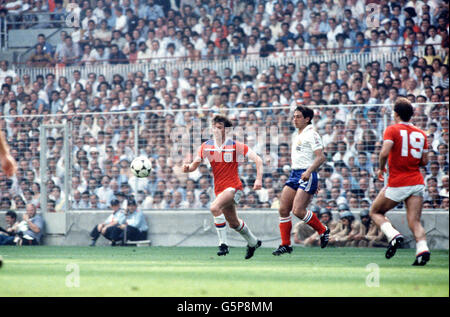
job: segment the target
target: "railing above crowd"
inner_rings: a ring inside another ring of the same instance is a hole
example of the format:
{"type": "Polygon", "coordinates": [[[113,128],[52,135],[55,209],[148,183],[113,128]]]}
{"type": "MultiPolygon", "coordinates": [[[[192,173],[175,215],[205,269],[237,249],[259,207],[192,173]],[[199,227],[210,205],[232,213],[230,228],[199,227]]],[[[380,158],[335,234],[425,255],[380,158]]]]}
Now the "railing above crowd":
{"type": "MultiPolygon", "coordinates": [[[[404,51],[398,51],[387,53],[373,53],[369,52],[363,53],[334,53],[333,50],[323,50],[318,54],[303,54],[307,51],[298,51],[297,56],[282,56],[270,58],[255,56],[249,56],[246,58],[233,58],[213,60],[199,60],[164,58],[156,58],[138,63],[129,63],[129,59],[123,60],[115,60],[110,63],[107,61],[99,63],[67,66],[57,65],[53,67],[30,67],[25,65],[15,64],[11,66],[21,78],[25,74],[30,75],[31,79],[35,80],[38,75],[46,76],[47,74],[51,73],[58,77],[63,76],[69,79],[72,78],[73,72],[76,70],[80,72],[82,78],[87,78],[89,73],[102,74],[108,82],[117,74],[124,76],[130,73],[142,72],[147,75],[149,71],[164,68],[168,74],[175,69],[180,70],[188,68],[194,71],[212,70],[222,75],[227,68],[233,74],[239,71],[244,73],[249,72],[252,67],[256,67],[259,70],[268,69],[272,66],[276,66],[292,64],[297,65],[307,65],[324,61],[328,63],[336,63],[340,69],[345,69],[351,62],[357,62],[360,68],[364,68],[368,64],[377,61],[382,69],[388,63],[398,65],[401,58],[405,56],[404,51]]],[[[419,52],[416,57],[423,57],[423,53],[419,52]]]]}

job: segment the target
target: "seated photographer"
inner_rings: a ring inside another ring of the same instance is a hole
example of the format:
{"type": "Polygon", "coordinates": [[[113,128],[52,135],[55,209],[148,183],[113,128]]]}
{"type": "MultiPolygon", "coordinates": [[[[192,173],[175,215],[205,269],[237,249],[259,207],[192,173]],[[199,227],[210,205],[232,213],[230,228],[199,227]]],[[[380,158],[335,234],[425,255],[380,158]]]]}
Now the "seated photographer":
{"type": "Polygon", "coordinates": [[[26,213],[23,215],[22,220],[18,225],[18,229],[14,242],[18,245],[40,245],[43,232],[44,220],[36,211],[36,206],[30,203],[26,205],[26,213]]]}
{"type": "Polygon", "coordinates": [[[361,222],[357,221],[354,216],[350,211],[344,211],[339,214],[340,220],[336,226],[334,230],[331,231],[330,236],[329,245],[338,246],[350,246],[353,241],[356,234],[360,232],[361,222]]]}
{"type": "MultiPolygon", "coordinates": [[[[333,216],[331,210],[326,208],[321,208],[319,214],[319,220],[325,225],[332,231],[336,228],[337,224],[337,222],[333,220],[333,216]]],[[[319,246],[320,244],[320,237],[318,233],[314,232],[311,236],[306,239],[305,238],[304,245],[307,246],[319,246]]]]}
{"type": "Polygon", "coordinates": [[[14,238],[17,231],[17,227],[19,223],[17,221],[17,215],[14,211],[10,210],[6,212],[5,216],[5,220],[7,227],[6,229],[0,227],[0,245],[14,245],[14,238]]]}
{"type": "Polygon", "coordinates": [[[388,242],[386,237],[376,224],[372,221],[369,215],[369,211],[370,210],[366,209],[360,212],[360,217],[362,225],[360,227],[360,231],[353,237],[353,241],[351,246],[366,247],[388,247],[388,242]]]}
{"type": "Polygon", "coordinates": [[[113,236],[114,228],[124,223],[125,221],[125,215],[124,211],[120,207],[120,203],[117,199],[111,200],[110,206],[113,211],[104,222],[97,225],[91,230],[90,236],[92,239],[90,246],[95,246],[97,240],[102,234],[107,240],[112,240],[113,236]]]}

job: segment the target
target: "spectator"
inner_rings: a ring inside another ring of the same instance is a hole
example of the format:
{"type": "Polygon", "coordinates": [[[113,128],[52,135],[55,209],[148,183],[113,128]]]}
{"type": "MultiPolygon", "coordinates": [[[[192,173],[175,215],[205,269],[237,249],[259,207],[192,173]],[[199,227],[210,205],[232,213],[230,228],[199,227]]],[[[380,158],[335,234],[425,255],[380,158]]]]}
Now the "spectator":
{"type": "Polygon", "coordinates": [[[55,54],[55,60],[59,62],[60,62],[66,66],[71,66],[77,63],[79,59],[81,56],[81,51],[80,47],[78,43],[74,43],[71,36],[67,35],[64,39],[64,43],[61,47],[59,51],[58,49],[55,54]]]}
{"type": "Polygon", "coordinates": [[[44,52],[42,44],[37,44],[35,47],[35,51],[29,58],[27,62],[27,65],[33,67],[50,67],[53,63],[53,59],[49,53],[44,52]]]}
{"type": "Polygon", "coordinates": [[[436,54],[436,51],[434,46],[432,45],[426,45],[424,49],[425,53],[423,58],[426,60],[427,64],[428,65],[432,65],[435,59],[439,60],[441,62],[442,60],[440,56],[436,54]]]}
{"type": "Polygon", "coordinates": [[[105,175],[101,177],[101,187],[95,188],[94,193],[100,198],[99,203],[105,206],[109,206],[114,197],[114,192],[110,187],[111,180],[109,176],[105,175]]]}
{"type": "MultiPolygon", "coordinates": [[[[194,192],[191,189],[190,191],[186,191],[186,199],[181,201],[180,206],[182,208],[189,209],[193,209],[197,208],[198,202],[196,201],[194,192]]],[[[182,194],[180,193],[179,193],[180,195],[182,194]]]]}
{"type": "Polygon", "coordinates": [[[47,202],[47,212],[52,213],[56,212],[55,208],[56,206],[56,204],[54,200],[50,199],[48,199],[47,202]]]}
{"type": "Polygon", "coordinates": [[[442,186],[442,178],[444,175],[444,174],[440,169],[440,167],[439,162],[435,161],[431,161],[429,164],[429,168],[430,174],[427,174],[427,175],[424,180],[426,184],[428,180],[428,179],[433,178],[437,180],[437,186],[442,186]]]}
{"type": "Polygon", "coordinates": [[[355,37],[356,41],[355,45],[354,43],[354,49],[351,51],[354,53],[365,53],[370,51],[370,49],[369,47],[371,43],[366,39],[365,38],[363,33],[362,32],[358,32],[355,37]]]}
{"type": "Polygon", "coordinates": [[[94,193],[91,193],[89,196],[89,209],[106,209],[107,207],[107,205],[99,201],[99,197],[94,193]]]}
{"type": "Polygon", "coordinates": [[[52,45],[48,42],[47,43],[46,37],[44,34],[40,33],[37,38],[37,42],[36,47],[39,43],[42,47],[42,49],[43,53],[53,56],[54,52],[54,49],[52,45]]]}
{"type": "Polygon", "coordinates": [[[108,58],[109,62],[109,64],[114,65],[123,64],[127,64],[129,63],[127,58],[125,54],[120,50],[117,44],[113,44],[111,47],[111,50],[108,58]]]}
{"type": "Polygon", "coordinates": [[[14,211],[10,210],[6,212],[5,217],[5,221],[7,226],[6,229],[0,227],[0,245],[14,245],[14,239],[15,235],[18,230],[18,227],[19,223],[17,220],[17,215],[14,211]]]}
{"type": "Polygon", "coordinates": [[[119,32],[125,33],[128,31],[127,18],[127,17],[128,16],[124,15],[123,8],[119,6],[115,6],[117,7],[114,7],[115,21],[114,30],[121,31],[119,32]]]}
{"type": "Polygon", "coordinates": [[[276,51],[275,46],[269,43],[268,39],[266,37],[262,37],[260,40],[260,47],[259,56],[262,57],[267,57],[272,53],[276,51]]]}
{"type": "Polygon", "coordinates": [[[425,44],[430,44],[434,46],[435,51],[438,51],[440,49],[442,42],[442,38],[437,32],[437,31],[436,27],[432,25],[432,26],[429,27],[427,32],[428,34],[428,36],[426,40],[425,39],[425,44]]]}
{"type": "Polygon", "coordinates": [[[65,194],[61,192],[61,188],[58,186],[53,186],[53,188],[51,190],[49,197],[55,204],[54,212],[62,212],[65,210],[63,210],[65,202],[65,194]]]}
{"type": "Polygon", "coordinates": [[[19,224],[16,236],[14,242],[18,245],[38,245],[42,243],[41,239],[43,235],[43,231],[44,221],[40,215],[36,213],[36,206],[32,204],[26,204],[26,213],[23,215],[22,220],[19,224]]]}
{"type": "Polygon", "coordinates": [[[107,43],[111,41],[112,39],[112,32],[108,25],[108,24],[107,20],[104,19],[100,21],[100,28],[95,29],[93,36],[94,40],[97,39],[103,42],[103,43],[107,43]]]}
{"type": "Polygon", "coordinates": [[[150,21],[151,20],[155,21],[159,18],[163,18],[164,16],[164,12],[162,7],[158,4],[156,4],[154,0],[147,0],[147,5],[144,7],[146,7],[145,18],[150,21]]]}
{"type": "Polygon", "coordinates": [[[79,64],[82,66],[86,66],[93,65],[97,64],[100,59],[100,56],[97,50],[93,50],[90,44],[85,44],[83,49],[83,53],[81,57],[80,62],[79,64]]]}
{"type": "Polygon", "coordinates": [[[12,80],[11,84],[16,84],[18,83],[20,79],[15,71],[11,69],[9,69],[9,62],[6,60],[1,60],[0,63],[0,87],[2,87],[7,77],[10,77],[12,80]]]}
{"type": "Polygon", "coordinates": [[[210,205],[210,197],[208,193],[204,191],[200,193],[199,198],[199,203],[198,208],[203,209],[209,209],[210,205]]]}
{"type": "Polygon", "coordinates": [[[449,176],[447,175],[443,175],[441,179],[442,179],[442,184],[440,187],[439,196],[446,198],[449,198],[449,176]]]}
{"type": "Polygon", "coordinates": [[[142,209],[163,209],[168,207],[164,205],[163,198],[163,192],[159,191],[155,191],[155,194],[154,192],[153,197],[149,196],[147,196],[142,204],[142,209]]]}
{"type": "Polygon", "coordinates": [[[96,1],[95,9],[93,11],[93,15],[98,19],[96,20],[100,21],[103,19],[105,19],[105,15],[104,11],[106,8],[103,0],[100,0],[96,1]]]}
{"type": "Polygon", "coordinates": [[[134,13],[133,9],[129,8],[128,7],[125,11],[127,20],[127,31],[129,34],[133,32],[137,27],[138,23],[138,18],[134,13]]]}
{"type": "MultiPolygon", "coordinates": [[[[85,17],[81,22],[81,28],[86,31],[90,28],[88,26],[90,22],[92,22],[96,25],[100,22],[95,14],[94,16],[93,9],[89,7],[84,10],[85,17]]],[[[99,12],[98,10],[97,13],[99,12]]]]}
{"type": "Polygon", "coordinates": [[[112,33],[112,36],[111,45],[117,45],[119,50],[124,51],[125,47],[128,43],[128,42],[124,36],[125,33],[123,33],[118,30],[114,30],[112,33]]]}
{"type": "Polygon", "coordinates": [[[134,41],[129,44],[129,50],[128,54],[129,60],[130,63],[134,64],[136,63],[138,58],[137,57],[138,53],[136,41],[135,43],[134,41]]]}

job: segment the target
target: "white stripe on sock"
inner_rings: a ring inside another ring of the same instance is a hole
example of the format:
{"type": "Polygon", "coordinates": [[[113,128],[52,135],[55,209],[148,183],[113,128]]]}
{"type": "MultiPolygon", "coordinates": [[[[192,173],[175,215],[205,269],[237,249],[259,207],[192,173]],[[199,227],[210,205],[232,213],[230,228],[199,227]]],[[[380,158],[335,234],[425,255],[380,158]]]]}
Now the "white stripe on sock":
{"type": "Polygon", "coordinates": [[[292,217],[290,216],[288,217],[279,217],[279,222],[282,223],[286,223],[291,221],[292,217]]]}
{"type": "Polygon", "coordinates": [[[307,223],[311,220],[312,216],[312,212],[309,210],[307,210],[307,212],[305,216],[302,220],[306,223],[307,223]]]}

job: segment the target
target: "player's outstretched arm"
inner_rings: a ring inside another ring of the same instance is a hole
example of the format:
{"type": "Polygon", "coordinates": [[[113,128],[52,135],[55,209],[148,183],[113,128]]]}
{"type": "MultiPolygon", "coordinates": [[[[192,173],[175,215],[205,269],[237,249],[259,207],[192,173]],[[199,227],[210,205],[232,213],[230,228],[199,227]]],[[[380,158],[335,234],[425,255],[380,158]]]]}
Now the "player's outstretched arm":
{"type": "Polygon", "coordinates": [[[255,162],[256,166],[257,173],[253,189],[256,190],[260,190],[262,187],[263,166],[263,162],[261,158],[255,152],[251,151],[249,151],[247,155],[248,155],[248,158],[254,162],[255,162]]]}
{"type": "Polygon", "coordinates": [[[312,172],[317,171],[322,164],[326,161],[326,158],[324,154],[323,149],[318,149],[314,151],[315,158],[311,166],[302,174],[301,179],[305,181],[309,180],[309,178],[312,172]]]}
{"type": "Polygon", "coordinates": [[[0,162],[3,170],[8,177],[11,177],[15,172],[17,168],[17,164],[13,157],[10,155],[9,148],[6,142],[6,139],[3,133],[4,132],[0,132],[0,162]]]}
{"type": "Polygon", "coordinates": [[[196,157],[196,158],[192,163],[188,164],[184,164],[183,167],[183,172],[185,173],[189,173],[194,171],[198,168],[202,161],[203,160],[199,157],[196,157]]]}

